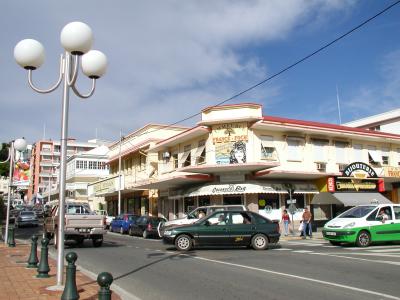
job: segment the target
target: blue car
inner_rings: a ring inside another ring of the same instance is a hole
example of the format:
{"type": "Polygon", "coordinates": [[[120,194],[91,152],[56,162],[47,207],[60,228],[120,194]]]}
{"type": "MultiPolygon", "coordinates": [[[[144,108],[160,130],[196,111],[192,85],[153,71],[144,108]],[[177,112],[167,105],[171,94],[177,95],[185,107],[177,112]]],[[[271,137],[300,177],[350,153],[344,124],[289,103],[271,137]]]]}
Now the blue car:
{"type": "Polygon", "coordinates": [[[121,214],[116,217],[111,221],[109,230],[112,232],[118,232],[122,234],[127,233],[132,224],[141,216],[127,213],[122,213],[124,214],[121,214]]]}

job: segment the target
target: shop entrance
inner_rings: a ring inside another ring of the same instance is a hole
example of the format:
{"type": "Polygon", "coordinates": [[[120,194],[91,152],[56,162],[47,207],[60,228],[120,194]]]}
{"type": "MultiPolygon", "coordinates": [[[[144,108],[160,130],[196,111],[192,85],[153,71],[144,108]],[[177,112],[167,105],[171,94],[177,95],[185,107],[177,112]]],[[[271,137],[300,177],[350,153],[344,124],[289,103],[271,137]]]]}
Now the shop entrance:
{"type": "Polygon", "coordinates": [[[243,203],[243,196],[241,195],[224,195],[223,200],[223,205],[242,205],[243,203]]]}

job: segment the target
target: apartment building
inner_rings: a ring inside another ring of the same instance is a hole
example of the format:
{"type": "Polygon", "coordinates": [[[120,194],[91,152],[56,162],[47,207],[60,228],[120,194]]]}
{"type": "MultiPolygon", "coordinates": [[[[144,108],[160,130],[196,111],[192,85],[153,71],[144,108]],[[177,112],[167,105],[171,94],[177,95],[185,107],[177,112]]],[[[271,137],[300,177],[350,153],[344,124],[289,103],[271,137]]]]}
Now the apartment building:
{"type": "MultiPolygon", "coordinates": [[[[57,186],[59,173],[57,170],[60,164],[60,155],[61,145],[60,141],[46,140],[40,140],[35,143],[32,148],[31,159],[31,176],[30,185],[28,191],[28,199],[33,199],[34,201],[37,199],[41,200],[46,190],[55,190],[57,186]]],[[[67,158],[68,158],[78,153],[85,152],[107,143],[106,141],[96,140],[90,140],[87,142],[80,142],[70,138],[67,143],[67,158]]]]}

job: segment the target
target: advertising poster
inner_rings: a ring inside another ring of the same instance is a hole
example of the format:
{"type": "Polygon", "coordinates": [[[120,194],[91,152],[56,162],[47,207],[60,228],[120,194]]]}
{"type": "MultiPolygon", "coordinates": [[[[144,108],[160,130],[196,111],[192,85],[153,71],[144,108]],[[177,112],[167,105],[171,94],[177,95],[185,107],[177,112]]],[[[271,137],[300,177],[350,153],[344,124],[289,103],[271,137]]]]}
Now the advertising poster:
{"type": "Polygon", "coordinates": [[[245,143],[241,141],[237,141],[239,142],[235,142],[217,143],[215,144],[216,162],[218,164],[231,164],[246,163],[246,143],[245,143]]]}
{"type": "Polygon", "coordinates": [[[27,160],[20,159],[15,163],[13,173],[13,185],[19,187],[25,187],[29,186],[30,178],[30,162],[27,160]]]}

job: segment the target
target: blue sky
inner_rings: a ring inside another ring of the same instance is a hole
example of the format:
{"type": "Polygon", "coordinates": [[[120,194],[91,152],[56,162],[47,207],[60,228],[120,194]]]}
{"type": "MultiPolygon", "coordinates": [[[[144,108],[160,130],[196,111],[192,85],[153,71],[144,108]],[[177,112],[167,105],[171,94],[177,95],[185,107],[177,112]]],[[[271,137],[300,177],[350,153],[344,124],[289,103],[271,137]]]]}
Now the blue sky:
{"type": "MultiPolygon", "coordinates": [[[[28,87],[26,73],[13,60],[13,49],[16,43],[25,38],[38,39],[46,48],[46,63],[34,73],[34,83],[43,88],[51,86],[57,78],[59,54],[63,51],[58,38],[62,29],[70,21],[83,21],[93,29],[95,39],[94,47],[107,55],[109,63],[107,74],[99,80],[95,94],[89,100],[81,100],[71,95],[70,107],[69,136],[83,141],[96,137],[111,140],[118,140],[120,127],[125,134],[149,123],[170,124],[199,112],[206,107],[220,102],[272,75],[354,27],[395,1],[352,0],[218,1],[116,1],[94,0],[61,2],[57,1],[3,1],[1,24],[0,71],[0,142],[25,135],[30,143],[42,138],[45,130],[46,138],[60,139],[61,89],[48,95],[37,94],[28,87]]],[[[339,123],[336,96],[336,85],[339,91],[342,123],[393,109],[399,108],[400,80],[400,4],[327,49],[282,75],[228,103],[253,102],[262,104],[265,115],[334,123],[339,123]]],[[[83,93],[89,89],[89,80],[81,76],[77,82],[83,93]]],[[[194,118],[182,124],[191,126],[200,119],[194,118]]]]}

